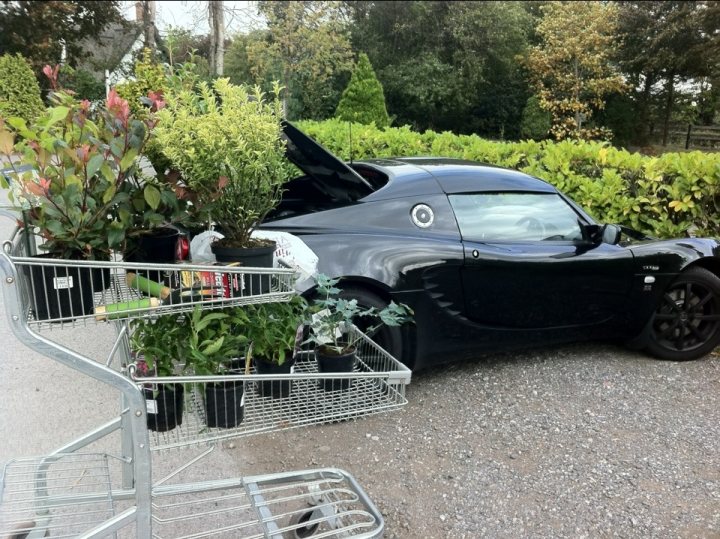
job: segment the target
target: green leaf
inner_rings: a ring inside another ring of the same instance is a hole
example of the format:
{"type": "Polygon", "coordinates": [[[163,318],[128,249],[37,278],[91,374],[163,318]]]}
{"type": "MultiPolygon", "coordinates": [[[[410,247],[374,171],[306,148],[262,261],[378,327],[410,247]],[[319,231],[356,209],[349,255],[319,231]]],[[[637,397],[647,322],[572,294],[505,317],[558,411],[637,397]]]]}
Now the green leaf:
{"type": "Polygon", "coordinates": [[[49,109],[50,114],[49,121],[48,125],[53,125],[58,122],[66,118],[70,110],[68,107],[62,106],[57,106],[49,109]]]}
{"type": "Polygon", "coordinates": [[[210,356],[218,352],[221,348],[226,337],[221,336],[209,345],[202,350],[203,354],[210,356]]]}
{"type": "Polygon", "coordinates": [[[92,156],[89,160],[87,164],[87,174],[88,178],[92,178],[101,168],[105,161],[104,157],[100,153],[92,156]]]}
{"type": "Polygon", "coordinates": [[[116,177],[114,172],[112,168],[108,162],[104,161],[100,167],[100,171],[104,178],[109,182],[114,182],[116,177]]]}
{"type": "Polygon", "coordinates": [[[55,235],[61,235],[65,233],[65,228],[61,222],[56,220],[49,220],[45,225],[48,230],[55,235]]]}
{"type": "Polygon", "coordinates": [[[103,202],[106,204],[110,202],[112,200],[116,193],[116,186],[115,184],[111,184],[109,188],[104,192],[103,197],[103,202]]]}
{"type": "Polygon", "coordinates": [[[197,332],[199,332],[206,328],[212,321],[224,319],[228,317],[228,315],[223,313],[210,313],[199,320],[195,325],[194,330],[197,332]]]}
{"type": "Polygon", "coordinates": [[[130,168],[133,164],[138,154],[138,150],[135,148],[131,148],[122,158],[120,162],[120,168],[121,172],[123,172],[130,168]]]}
{"type": "Polygon", "coordinates": [[[125,227],[120,223],[115,221],[111,223],[108,232],[108,246],[113,247],[121,245],[125,237],[125,227]]]}
{"type": "Polygon", "coordinates": [[[27,130],[27,126],[26,122],[23,118],[17,117],[11,117],[6,120],[9,125],[15,129],[21,131],[27,130]]]}
{"type": "Polygon", "coordinates": [[[156,187],[151,184],[145,185],[144,193],[144,197],[146,202],[153,210],[157,210],[161,200],[161,196],[160,192],[156,187]]]}

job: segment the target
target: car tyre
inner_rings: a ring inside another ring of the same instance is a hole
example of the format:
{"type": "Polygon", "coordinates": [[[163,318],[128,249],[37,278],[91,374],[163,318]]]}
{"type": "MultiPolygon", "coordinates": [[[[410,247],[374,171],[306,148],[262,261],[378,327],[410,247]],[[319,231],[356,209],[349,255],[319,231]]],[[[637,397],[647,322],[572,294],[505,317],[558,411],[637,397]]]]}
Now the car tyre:
{"type": "Polygon", "coordinates": [[[682,361],[697,359],[710,353],[720,342],[720,278],[704,268],[692,268],[684,272],[671,283],[665,291],[653,315],[646,328],[645,349],[648,353],[663,360],[682,361]]]}
{"type": "MultiPolygon", "coordinates": [[[[403,357],[403,337],[401,327],[395,327],[381,326],[377,331],[370,336],[373,341],[395,358],[402,361],[403,357]]],[[[386,307],[390,303],[376,294],[364,289],[355,287],[344,287],[338,297],[345,299],[357,299],[360,309],[373,307],[380,310],[386,307]]],[[[373,321],[366,319],[359,319],[354,322],[361,331],[365,331],[369,326],[373,325],[373,321]]]]}

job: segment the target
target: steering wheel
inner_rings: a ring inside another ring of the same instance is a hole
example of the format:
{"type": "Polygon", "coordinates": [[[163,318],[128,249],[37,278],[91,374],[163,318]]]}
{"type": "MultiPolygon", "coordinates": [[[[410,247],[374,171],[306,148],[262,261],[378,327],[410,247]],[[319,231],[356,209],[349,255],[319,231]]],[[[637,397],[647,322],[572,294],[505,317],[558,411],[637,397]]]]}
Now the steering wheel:
{"type": "Polygon", "coordinates": [[[543,223],[538,219],[534,217],[527,216],[518,220],[515,224],[519,226],[525,225],[527,231],[537,235],[542,238],[546,235],[546,229],[543,223]]]}

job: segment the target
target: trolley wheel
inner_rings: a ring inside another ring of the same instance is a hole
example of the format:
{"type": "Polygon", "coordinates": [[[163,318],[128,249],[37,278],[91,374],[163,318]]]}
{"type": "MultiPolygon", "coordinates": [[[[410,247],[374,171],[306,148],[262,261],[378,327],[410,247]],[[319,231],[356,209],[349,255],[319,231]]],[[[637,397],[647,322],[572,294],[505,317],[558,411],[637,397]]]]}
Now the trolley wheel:
{"type": "Polygon", "coordinates": [[[319,527],[319,523],[315,523],[307,525],[306,523],[314,518],[315,509],[311,509],[303,513],[299,513],[292,516],[289,522],[289,526],[298,526],[290,532],[291,536],[287,539],[305,539],[313,536],[317,531],[319,527]]]}

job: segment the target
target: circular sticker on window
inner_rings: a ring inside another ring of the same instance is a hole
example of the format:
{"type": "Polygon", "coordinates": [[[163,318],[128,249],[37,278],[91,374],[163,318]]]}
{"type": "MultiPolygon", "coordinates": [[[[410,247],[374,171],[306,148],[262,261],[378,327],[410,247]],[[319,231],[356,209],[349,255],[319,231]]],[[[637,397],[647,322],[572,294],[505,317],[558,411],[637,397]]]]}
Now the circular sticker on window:
{"type": "Polygon", "coordinates": [[[434,220],[434,212],[428,205],[424,204],[418,204],[412,208],[411,215],[412,220],[415,225],[421,228],[428,228],[433,224],[434,220]]]}

